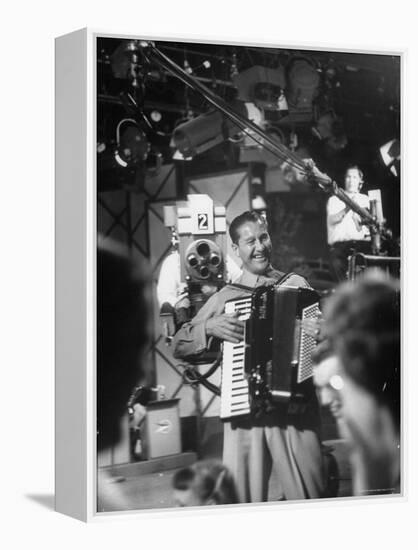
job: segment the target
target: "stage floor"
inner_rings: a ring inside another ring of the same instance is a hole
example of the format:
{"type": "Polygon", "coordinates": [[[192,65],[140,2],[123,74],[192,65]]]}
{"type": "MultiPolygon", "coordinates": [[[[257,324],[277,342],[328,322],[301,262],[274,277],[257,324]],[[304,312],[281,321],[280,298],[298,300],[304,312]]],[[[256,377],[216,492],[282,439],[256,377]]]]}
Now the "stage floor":
{"type": "MultiPolygon", "coordinates": [[[[98,499],[98,510],[107,512],[124,510],[155,509],[170,508],[175,506],[172,489],[172,478],[178,468],[144,473],[137,475],[123,475],[109,476],[101,482],[106,484],[105,493],[106,499],[98,499]]],[[[339,485],[338,497],[344,497],[351,496],[351,477],[344,443],[340,440],[332,440],[323,443],[333,448],[333,454],[337,460],[339,485]]],[[[277,501],[281,496],[277,478],[273,471],[269,488],[269,495],[268,499],[270,502],[277,501]]]]}

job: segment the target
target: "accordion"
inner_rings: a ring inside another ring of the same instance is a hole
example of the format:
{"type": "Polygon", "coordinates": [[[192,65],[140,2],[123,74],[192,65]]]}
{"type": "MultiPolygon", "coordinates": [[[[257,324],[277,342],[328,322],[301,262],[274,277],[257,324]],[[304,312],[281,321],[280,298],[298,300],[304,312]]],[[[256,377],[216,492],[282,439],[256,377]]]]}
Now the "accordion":
{"type": "Polygon", "coordinates": [[[278,404],[290,405],[306,402],[313,390],[312,378],[313,372],[312,353],[316,345],[316,339],[303,330],[302,323],[303,319],[317,319],[319,314],[319,299],[317,293],[310,289],[275,285],[255,289],[253,293],[243,298],[226,302],[225,313],[239,312],[239,319],[245,321],[244,340],[237,344],[224,342],[221,387],[221,411],[220,415],[222,419],[272,410],[278,404]]]}

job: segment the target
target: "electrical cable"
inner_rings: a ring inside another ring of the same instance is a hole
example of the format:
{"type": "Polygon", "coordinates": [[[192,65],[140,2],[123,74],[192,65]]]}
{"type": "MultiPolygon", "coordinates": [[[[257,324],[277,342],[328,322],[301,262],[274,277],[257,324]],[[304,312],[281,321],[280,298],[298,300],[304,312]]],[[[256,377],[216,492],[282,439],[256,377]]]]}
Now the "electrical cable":
{"type": "Polygon", "coordinates": [[[192,384],[200,383],[210,391],[216,395],[220,395],[220,389],[214,384],[208,381],[208,378],[217,370],[221,363],[222,357],[221,352],[216,359],[211,365],[207,371],[203,374],[199,373],[196,369],[196,365],[186,364],[180,364],[176,366],[183,369],[183,378],[185,383],[192,384]]]}

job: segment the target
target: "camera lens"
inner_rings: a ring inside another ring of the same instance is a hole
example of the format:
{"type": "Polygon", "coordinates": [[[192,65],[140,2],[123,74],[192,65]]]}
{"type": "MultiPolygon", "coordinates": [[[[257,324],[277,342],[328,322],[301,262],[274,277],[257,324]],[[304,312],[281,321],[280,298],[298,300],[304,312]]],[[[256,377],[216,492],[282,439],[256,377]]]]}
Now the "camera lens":
{"type": "Polygon", "coordinates": [[[219,266],[220,262],[220,257],[218,255],[214,254],[213,254],[210,259],[210,264],[213,266],[219,266]]]}
{"type": "Polygon", "coordinates": [[[201,242],[197,247],[197,253],[201,256],[207,256],[210,250],[209,245],[205,242],[201,242]]]}
{"type": "Polygon", "coordinates": [[[194,268],[198,265],[198,261],[196,257],[197,256],[191,255],[188,258],[188,262],[191,267],[194,268]]]}

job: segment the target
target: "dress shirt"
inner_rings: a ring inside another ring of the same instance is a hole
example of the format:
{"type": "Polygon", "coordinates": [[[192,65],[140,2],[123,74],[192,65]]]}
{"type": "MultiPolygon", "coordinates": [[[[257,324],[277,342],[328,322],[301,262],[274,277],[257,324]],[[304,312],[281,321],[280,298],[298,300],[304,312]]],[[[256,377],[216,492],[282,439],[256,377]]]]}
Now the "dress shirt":
{"type": "MultiPolygon", "coordinates": [[[[335,196],[329,198],[327,205],[327,222],[328,244],[331,245],[337,242],[354,241],[365,240],[370,239],[370,233],[368,227],[363,225],[359,230],[356,225],[354,218],[356,216],[360,222],[359,216],[351,210],[346,213],[340,222],[334,223],[330,223],[330,216],[342,211],[346,207],[345,203],[335,196]]],[[[367,209],[370,205],[368,196],[360,193],[353,194],[349,194],[350,198],[360,206],[367,209]]]]}

